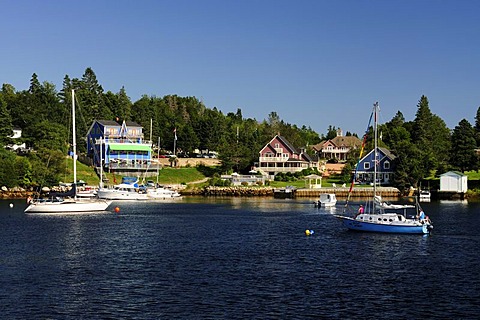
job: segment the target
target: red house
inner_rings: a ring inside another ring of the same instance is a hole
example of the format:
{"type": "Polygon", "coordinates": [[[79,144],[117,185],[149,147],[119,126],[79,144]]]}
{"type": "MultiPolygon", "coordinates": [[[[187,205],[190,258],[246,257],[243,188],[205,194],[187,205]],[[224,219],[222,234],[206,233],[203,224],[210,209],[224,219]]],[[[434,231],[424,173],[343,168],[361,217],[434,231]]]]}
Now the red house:
{"type": "Polygon", "coordinates": [[[259,161],[256,169],[267,174],[271,180],[276,174],[281,172],[285,173],[290,172],[292,173],[301,171],[305,169],[314,167],[318,169],[319,164],[317,158],[314,159],[306,153],[304,149],[299,150],[294,147],[283,137],[277,134],[272,140],[263,147],[259,153],[259,161]]]}

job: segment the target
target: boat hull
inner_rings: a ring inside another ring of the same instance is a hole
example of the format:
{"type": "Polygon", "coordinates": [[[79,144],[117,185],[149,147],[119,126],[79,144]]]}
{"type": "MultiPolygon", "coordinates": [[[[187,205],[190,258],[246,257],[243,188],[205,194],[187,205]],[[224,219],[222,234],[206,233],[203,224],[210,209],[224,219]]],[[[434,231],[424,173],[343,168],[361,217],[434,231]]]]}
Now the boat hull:
{"type": "Polygon", "coordinates": [[[85,212],[106,211],[108,207],[111,203],[111,201],[90,201],[61,201],[57,202],[45,201],[37,201],[32,203],[26,208],[24,212],[29,213],[57,213],[80,212],[85,212]]]}
{"type": "Polygon", "coordinates": [[[341,220],[344,226],[351,230],[367,232],[388,233],[414,234],[428,234],[430,230],[427,224],[388,224],[381,224],[362,221],[359,221],[349,217],[337,216],[336,217],[341,220]]]}
{"type": "Polygon", "coordinates": [[[133,191],[134,192],[124,191],[120,191],[112,189],[107,189],[105,190],[99,190],[97,191],[97,195],[100,199],[117,200],[147,200],[149,199],[146,193],[140,193],[133,191]]]}
{"type": "Polygon", "coordinates": [[[148,198],[155,200],[170,200],[168,199],[175,200],[180,199],[182,198],[180,194],[179,193],[169,189],[161,188],[156,188],[152,189],[147,189],[147,194],[148,198]]]}

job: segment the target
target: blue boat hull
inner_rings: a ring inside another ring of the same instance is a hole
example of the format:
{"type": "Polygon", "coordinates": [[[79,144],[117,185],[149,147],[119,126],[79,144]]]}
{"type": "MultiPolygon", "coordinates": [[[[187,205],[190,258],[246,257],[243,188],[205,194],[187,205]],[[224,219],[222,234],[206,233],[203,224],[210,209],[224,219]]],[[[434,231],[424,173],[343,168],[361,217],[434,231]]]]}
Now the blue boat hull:
{"type": "Polygon", "coordinates": [[[428,234],[429,230],[428,225],[424,224],[419,226],[415,225],[399,225],[379,224],[367,222],[359,221],[346,217],[339,217],[337,216],[348,229],[352,230],[368,232],[391,233],[414,234],[428,234]]]}

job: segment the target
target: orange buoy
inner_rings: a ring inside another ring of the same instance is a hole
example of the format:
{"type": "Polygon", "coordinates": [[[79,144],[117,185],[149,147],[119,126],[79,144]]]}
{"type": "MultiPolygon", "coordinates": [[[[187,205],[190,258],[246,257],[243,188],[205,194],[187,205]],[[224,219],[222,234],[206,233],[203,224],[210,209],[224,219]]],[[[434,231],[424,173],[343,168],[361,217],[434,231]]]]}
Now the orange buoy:
{"type": "Polygon", "coordinates": [[[118,207],[119,206],[115,207],[114,211],[117,213],[120,212],[120,208],[118,207]]]}

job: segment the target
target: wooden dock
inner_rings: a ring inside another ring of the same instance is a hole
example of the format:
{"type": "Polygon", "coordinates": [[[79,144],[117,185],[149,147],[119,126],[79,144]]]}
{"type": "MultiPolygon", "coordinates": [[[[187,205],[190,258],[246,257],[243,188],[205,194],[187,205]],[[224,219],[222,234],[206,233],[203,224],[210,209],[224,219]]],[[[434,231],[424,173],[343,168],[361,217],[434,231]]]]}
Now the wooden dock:
{"type": "MultiPolygon", "coordinates": [[[[338,187],[336,188],[328,188],[306,189],[295,189],[295,197],[319,197],[323,193],[332,193],[339,197],[348,197],[349,188],[338,187]]],[[[387,198],[394,197],[400,197],[401,195],[400,191],[396,188],[392,187],[377,187],[377,195],[387,198]]],[[[360,188],[354,188],[352,191],[351,197],[361,197],[361,198],[373,196],[373,187],[364,187],[360,188]]]]}

